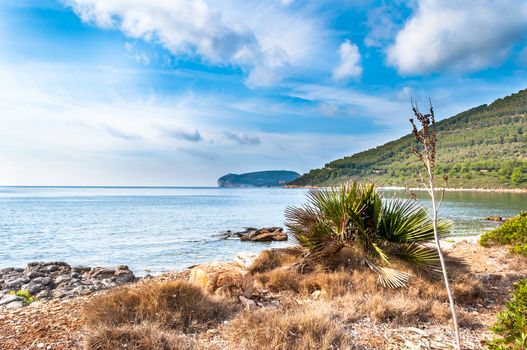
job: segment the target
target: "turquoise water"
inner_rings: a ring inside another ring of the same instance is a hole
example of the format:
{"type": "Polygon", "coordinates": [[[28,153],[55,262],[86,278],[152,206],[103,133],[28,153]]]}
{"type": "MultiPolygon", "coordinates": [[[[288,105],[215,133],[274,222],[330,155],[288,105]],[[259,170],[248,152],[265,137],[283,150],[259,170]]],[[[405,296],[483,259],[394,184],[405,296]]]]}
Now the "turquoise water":
{"type": "MultiPolygon", "coordinates": [[[[205,261],[230,260],[240,251],[257,251],[270,247],[285,246],[287,242],[265,243],[251,243],[234,240],[220,240],[217,235],[224,230],[239,230],[246,226],[283,226],[285,208],[289,205],[299,205],[304,202],[306,189],[292,189],[146,188],[17,187],[0,187],[0,268],[10,266],[23,266],[31,261],[61,260],[73,264],[108,266],[126,264],[138,274],[154,273],[181,268],[205,261]]],[[[474,235],[497,225],[481,219],[487,216],[494,215],[512,216],[527,208],[527,195],[508,193],[476,193],[452,192],[448,194],[441,214],[454,220],[453,235],[474,235]]],[[[406,196],[406,193],[386,191],[385,196],[406,196]]]]}

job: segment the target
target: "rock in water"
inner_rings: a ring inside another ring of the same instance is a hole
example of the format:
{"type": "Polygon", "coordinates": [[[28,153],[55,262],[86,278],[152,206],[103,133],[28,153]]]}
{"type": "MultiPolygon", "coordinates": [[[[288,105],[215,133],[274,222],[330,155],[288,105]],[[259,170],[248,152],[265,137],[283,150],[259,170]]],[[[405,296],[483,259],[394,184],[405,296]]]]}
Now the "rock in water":
{"type": "Polygon", "coordinates": [[[236,297],[243,296],[247,298],[251,298],[254,287],[254,278],[251,273],[240,267],[232,263],[209,263],[196,266],[190,270],[189,281],[199,285],[211,294],[229,297],[236,297]]]}
{"type": "Polygon", "coordinates": [[[240,238],[241,241],[261,242],[280,241],[288,241],[288,233],[283,232],[283,228],[279,227],[274,227],[257,229],[250,227],[252,228],[247,228],[243,231],[237,232],[228,231],[224,234],[224,238],[240,238]]]}

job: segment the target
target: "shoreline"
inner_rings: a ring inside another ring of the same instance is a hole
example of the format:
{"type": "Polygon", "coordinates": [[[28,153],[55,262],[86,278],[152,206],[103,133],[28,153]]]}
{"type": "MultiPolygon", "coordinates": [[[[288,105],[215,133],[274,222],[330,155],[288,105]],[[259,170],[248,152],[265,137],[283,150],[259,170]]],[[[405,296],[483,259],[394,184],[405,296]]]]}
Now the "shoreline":
{"type": "MultiPolygon", "coordinates": [[[[493,193],[527,193],[527,188],[446,188],[445,191],[448,192],[470,192],[493,193]]],[[[421,187],[413,187],[409,188],[401,186],[378,186],[377,189],[384,191],[403,191],[407,190],[419,192],[426,192],[426,189],[421,187]]],[[[287,185],[282,188],[291,189],[313,189],[326,188],[330,188],[333,186],[297,186],[287,185]]],[[[440,191],[439,187],[436,191],[440,191]]]]}

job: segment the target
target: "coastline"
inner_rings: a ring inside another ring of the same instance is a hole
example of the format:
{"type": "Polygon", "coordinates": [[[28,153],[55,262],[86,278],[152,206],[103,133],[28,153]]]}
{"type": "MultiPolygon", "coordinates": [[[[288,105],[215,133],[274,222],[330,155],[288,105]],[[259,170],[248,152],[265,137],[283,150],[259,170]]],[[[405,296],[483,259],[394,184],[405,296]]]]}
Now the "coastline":
{"type": "MultiPolygon", "coordinates": [[[[493,193],[527,193],[527,188],[446,188],[445,191],[448,192],[479,192],[486,193],[484,192],[493,193]]],[[[384,191],[402,191],[407,190],[419,192],[424,192],[427,190],[421,187],[415,188],[416,187],[408,188],[401,186],[378,186],[377,189],[384,191]]],[[[282,188],[295,189],[313,189],[326,188],[330,188],[333,186],[316,186],[312,185],[308,186],[299,186],[287,185],[282,188]]],[[[441,189],[437,189],[438,192],[441,189]]]]}

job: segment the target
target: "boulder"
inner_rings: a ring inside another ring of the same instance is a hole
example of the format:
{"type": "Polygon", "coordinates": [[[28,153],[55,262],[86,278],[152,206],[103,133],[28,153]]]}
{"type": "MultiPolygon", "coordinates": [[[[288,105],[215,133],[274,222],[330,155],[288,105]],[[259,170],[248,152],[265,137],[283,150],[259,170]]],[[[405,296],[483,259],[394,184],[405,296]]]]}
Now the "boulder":
{"type": "Polygon", "coordinates": [[[274,241],[286,241],[288,238],[287,234],[282,232],[281,228],[280,230],[276,230],[271,232],[262,232],[251,237],[251,241],[259,242],[274,241]]]}
{"type": "Polygon", "coordinates": [[[212,294],[228,297],[236,297],[243,296],[249,298],[252,296],[254,285],[254,278],[251,273],[233,263],[209,263],[196,266],[191,269],[189,277],[189,281],[200,286],[208,292],[212,294]]]}
{"type": "Polygon", "coordinates": [[[497,215],[492,215],[494,216],[490,216],[486,218],[486,220],[499,222],[504,220],[503,219],[501,216],[497,215]]]}
{"type": "Polygon", "coordinates": [[[250,227],[242,231],[238,232],[226,231],[224,234],[224,238],[238,238],[242,241],[262,242],[279,241],[287,241],[288,237],[287,233],[283,232],[283,228],[279,227],[274,227],[257,229],[250,227]]]}

